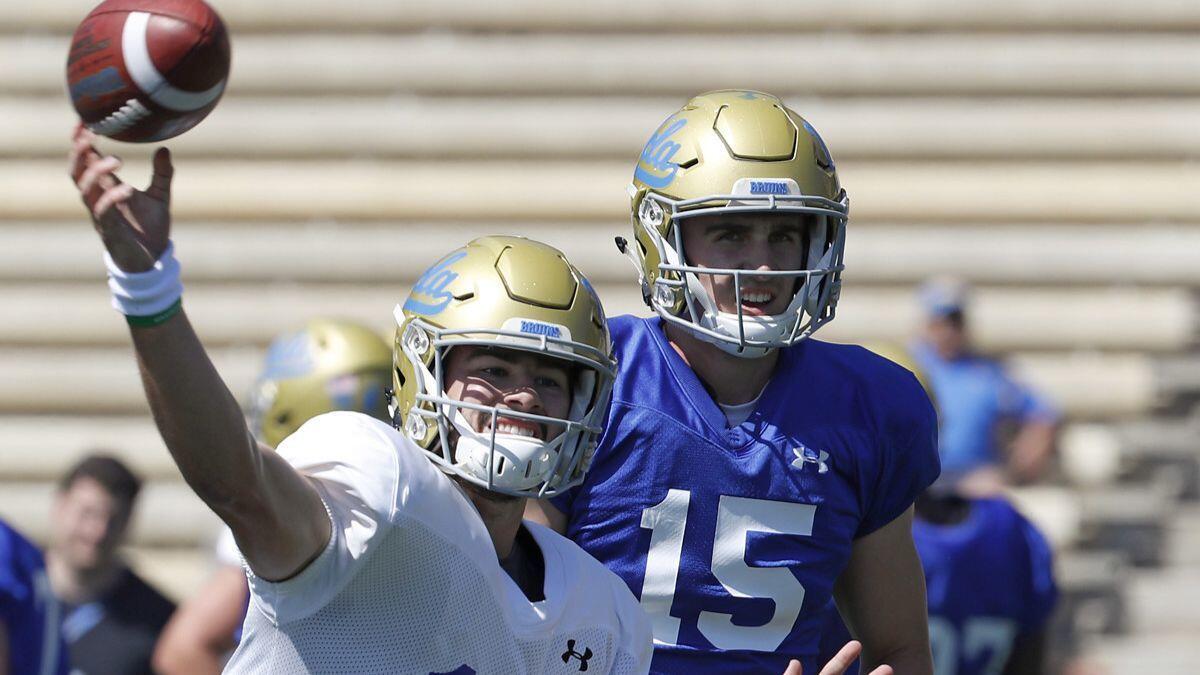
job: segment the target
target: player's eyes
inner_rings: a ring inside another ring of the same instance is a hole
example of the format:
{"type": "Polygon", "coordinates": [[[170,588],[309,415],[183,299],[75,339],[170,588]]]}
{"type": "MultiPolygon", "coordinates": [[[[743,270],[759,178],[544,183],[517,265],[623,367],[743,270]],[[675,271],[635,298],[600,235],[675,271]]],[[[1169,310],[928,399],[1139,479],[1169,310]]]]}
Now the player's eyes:
{"type": "Polygon", "coordinates": [[[560,377],[543,375],[535,378],[535,382],[538,386],[549,387],[560,389],[565,389],[566,385],[566,376],[560,377]]]}
{"type": "Polygon", "coordinates": [[[502,378],[508,375],[508,370],[504,366],[494,365],[492,366],[486,366],[479,368],[479,372],[487,376],[492,379],[497,379],[502,378]]]}

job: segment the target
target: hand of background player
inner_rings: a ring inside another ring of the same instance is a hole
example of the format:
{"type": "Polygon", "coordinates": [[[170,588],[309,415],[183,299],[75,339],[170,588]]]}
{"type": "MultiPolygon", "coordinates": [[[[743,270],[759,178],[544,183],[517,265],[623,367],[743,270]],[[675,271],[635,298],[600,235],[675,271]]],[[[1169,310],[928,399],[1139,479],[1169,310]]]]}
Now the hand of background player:
{"type": "Polygon", "coordinates": [[[170,229],[169,201],[173,170],[169,151],[162,147],[154,154],[152,182],[145,191],[137,190],[119,180],[115,173],[122,165],[119,158],[100,154],[93,144],[96,136],[81,125],[76,127],[68,160],[69,173],[76,185],[106,248],[118,267],[126,272],[142,272],[151,268],[168,245],[170,229]]]}
{"type": "MultiPolygon", "coordinates": [[[[848,668],[855,662],[861,653],[862,645],[857,641],[851,641],[846,644],[822,669],[818,675],[843,675],[848,668]]],[[[791,660],[783,675],[802,675],[803,671],[800,661],[791,660]]],[[[867,675],[893,675],[894,671],[890,666],[882,665],[867,675]]]]}

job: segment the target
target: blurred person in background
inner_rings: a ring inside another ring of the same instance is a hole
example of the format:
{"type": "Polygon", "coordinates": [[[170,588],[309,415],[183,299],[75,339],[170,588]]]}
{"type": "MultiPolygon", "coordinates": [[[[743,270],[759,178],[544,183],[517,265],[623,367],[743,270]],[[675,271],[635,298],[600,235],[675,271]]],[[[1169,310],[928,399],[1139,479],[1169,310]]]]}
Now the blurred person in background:
{"type": "MultiPolygon", "coordinates": [[[[369,328],[353,322],[329,319],[313,319],[302,330],[285,333],[274,338],[267,350],[263,367],[249,398],[249,417],[252,432],[264,444],[273,448],[312,417],[336,410],[358,411],[387,422],[388,418],[384,391],[391,379],[392,351],[388,344],[369,328]]],[[[217,569],[207,583],[172,616],[155,650],[154,664],[156,671],[169,675],[219,673],[238,642],[250,595],[241,557],[229,528],[223,526],[216,547],[217,569]]]]}
{"type": "Polygon", "coordinates": [[[68,653],[62,639],[60,608],[50,588],[41,551],[5,522],[0,519],[0,675],[65,675],[68,671],[68,653]]]}
{"type": "Polygon", "coordinates": [[[966,497],[954,485],[938,482],[917,499],[912,533],[925,573],[928,598],[930,639],[936,675],[1042,675],[1045,667],[1047,625],[1057,599],[1052,551],[1044,535],[1009,502],[1001,497],[966,497]]]}
{"type": "Polygon", "coordinates": [[[151,673],[151,654],[160,633],[174,609],[174,604],[131,571],[118,552],[125,540],[141,482],[121,461],[103,454],[88,454],[62,477],[53,505],[52,539],[46,555],[50,584],[63,609],[63,634],[69,647],[72,672],[82,675],[124,675],[151,673]]]}
{"type": "Polygon", "coordinates": [[[923,335],[913,343],[912,355],[928,377],[940,408],[939,448],[943,477],[955,482],[964,493],[979,495],[995,494],[1006,484],[1031,482],[1045,476],[1053,456],[1058,420],[1057,410],[1035,391],[1013,380],[1000,362],[976,352],[971,343],[969,328],[969,288],[962,282],[952,278],[931,279],[921,286],[918,296],[925,318],[923,335]]]}

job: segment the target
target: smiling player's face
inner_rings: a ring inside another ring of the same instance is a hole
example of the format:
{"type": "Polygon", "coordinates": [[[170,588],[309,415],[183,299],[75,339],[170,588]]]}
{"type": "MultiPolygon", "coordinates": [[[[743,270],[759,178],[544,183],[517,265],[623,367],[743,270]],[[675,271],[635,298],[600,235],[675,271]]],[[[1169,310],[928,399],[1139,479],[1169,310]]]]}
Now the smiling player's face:
{"type": "MultiPolygon", "coordinates": [[[[560,359],[511,349],[464,346],[452,349],[446,359],[445,370],[446,393],[453,399],[482,405],[564,419],[568,416],[571,402],[571,383],[570,366],[560,359]]],[[[498,433],[527,436],[549,441],[563,432],[563,427],[508,417],[500,417],[498,433]]],[[[462,409],[463,414],[476,432],[490,431],[491,415],[481,411],[462,409]]]]}
{"type": "MultiPolygon", "coordinates": [[[[771,271],[800,269],[804,261],[808,240],[809,227],[804,216],[796,214],[774,214],[742,213],[699,216],[681,221],[682,235],[687,263],[699,267],[771,271]]],[[[742,313],[749,316],[773,315],[783,313],[791,302],[799,281],[796,277],[743,275],[741,294],[742,313]]],[[[712,297],[721,312],[734,313],[738,312],[734,276],[700,274],[700,282],[712,297]]]]}

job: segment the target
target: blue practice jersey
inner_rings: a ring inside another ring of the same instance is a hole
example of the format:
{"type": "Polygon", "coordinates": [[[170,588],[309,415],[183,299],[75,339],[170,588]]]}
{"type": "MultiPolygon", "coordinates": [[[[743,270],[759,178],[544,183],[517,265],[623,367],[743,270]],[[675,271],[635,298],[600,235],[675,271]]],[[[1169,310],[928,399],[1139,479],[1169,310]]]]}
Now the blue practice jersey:
{"type": "Polygon", "coordinates": [[[567,535],[626,581],[651,617],[656,643],[653,671],[677,673],[783,672],[789,658],[800,658],[806,672],[819,673],[819,642],[833,584],[847,563],[854,540],[884,526],[902,514],[938,473],[935,412],[920,385],[907,370],[862,348],[807,340],[782,351],[776,372],[747,420],[733,429],[699,380],[667,342],[659,320],[619,317],[610,321],[619,369],[606,429],[585,483],[553,501],[568,516],[567,535]]]}
{"type": "Polygon", "coordinates": [[[917,519],[912,532],[925,571],[930,619],[930,636],[936,675],[1000,675],[1017,637],[1042,630],[1058,596],[1054,582],[1050,547],[1039,531],[1003,499],[981,499],[971,501],[971,510],[965,521],[951,525],[936,525],[917,519]]]}
{"type": "MultiPolygon", "coordinates": [[[[1053,608],[1056,598],[1050,547],[1041,533],[1009,504],[1001,499],[972,500],[970,514],[964,522],[948,525],[936,525],[919,518],[914,520],[913,536],[925,572],[928,596],[930,638],[936,675],[1000,675],[1019,636],[1040,631],[1053,608]]],[[[828,659],[851,638],[833,606],[828,609],[822,658],[828,659]]]]}
{"type": "Polygon", "coordinates": [[[0,520],[0,620],[6,633],[9,655],[8,671],[15,674],[46,675],[65,675],[68,671],[67,655],[60,632],[60,615],[46,575],[43,559],[37,548],[5,523],[0,520]]]}

